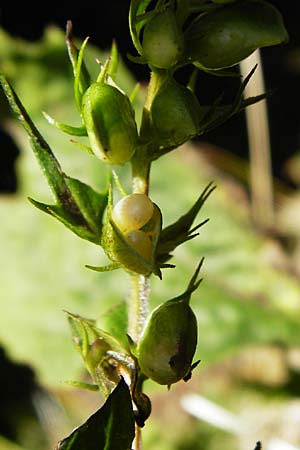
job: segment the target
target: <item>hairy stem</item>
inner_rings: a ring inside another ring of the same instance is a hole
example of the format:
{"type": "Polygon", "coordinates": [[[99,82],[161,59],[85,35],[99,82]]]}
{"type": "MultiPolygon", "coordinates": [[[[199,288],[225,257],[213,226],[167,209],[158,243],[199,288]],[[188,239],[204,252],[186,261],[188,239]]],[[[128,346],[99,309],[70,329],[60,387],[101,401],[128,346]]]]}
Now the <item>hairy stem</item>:
{"type": "Polygon", "coordinates": [[[135,343],[138,343],[142,333],[148,314],[148,301],[150,289],[150,285],[149,278],[142,275],[134,274],[130,277],[131,283],[131,290],[129,299],[128,304],[128,333],[135,343]]]}
{"type": "MultiPolygon", "coordinates": [[[[150,290],[150,283],[149,278],[142,275],[134,274],[131,277],[131,294],[128,301],[128,333],[135,343],[139,342],[143,330],[148,314],[148,301],[150,290]]],[[[142,450],[142,435],[140,427],[135,423],[135,438],[133,442],[133,450],[142,450]]]]}

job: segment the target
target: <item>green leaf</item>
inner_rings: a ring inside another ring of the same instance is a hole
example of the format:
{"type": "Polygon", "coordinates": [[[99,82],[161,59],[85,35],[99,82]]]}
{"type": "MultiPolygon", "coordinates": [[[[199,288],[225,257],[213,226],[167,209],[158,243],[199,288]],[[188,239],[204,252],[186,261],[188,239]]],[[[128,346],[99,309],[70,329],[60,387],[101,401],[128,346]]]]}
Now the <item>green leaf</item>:
{"type": "Polygon", "coordinates": [[[48,205],[37,201],[29,197],[30,202],[36,207],[42,211],[54,217],[62,223],[75,234],[83,239],[90,241],[97,244],[100,242],[100,239],[92,232],[86,227],[84,223],[79,223],[78,219],[71,216],[64,208],[54,205],[48,205]]]}
{"type": "Polygon", "coordinates": [[[145,12],[146,8],[147,8],[151,1],[152,0],[132,0],[130,4],[129,17],[129,24],[131,36],[134,46],[141,55],[143,52],[142,46],[140,40],[140,33],[141,29],[145,22],[146,21],[140,20],[140,16],[142,16],[145,12]]]}
{"type": "Polygon", "coordinates": [[[105,314],[101,316],[101,328],[105,329],[119,341],[124,347],[124,348],[128,347],[128,336],[127,338],[128,322],[127,317],[128,313],[126,300],[122,302],[117,304],[107,310],[105,314]]]}
{"type": "Polygon", "coordinates": [[[95,413],[83,424],[74,430],[69,436],[58,443],[55,450],[130,450],[135,432],[134,415],[133,415],[131,399],[129,389],[122,378],[118,385],[111,394],[103,406],[95,413]]]}
{"type": "Polygon", "coordinates": [[[222,95],[216,99],[215,103],[210,107],[209,107],[204,119],[200,124],[198,134],[200,135],[208,132],[216,128],[225,122],[233,116],[237,114],[247,107],[260,101],[266,98],[270,93],[263,93],[259,95],[245,99],[244,100],[243,95],[245,88],[249,82],[257,67],[256,64],[243,81],[238,91],[232,104],[226,105],[219,105],[222,99],[222,95]]]}
{"type": "Polygon", "coordinates": [[[196,202],[188,212],[182,216],[174,223],[162,230],[158,244],[156,260],[162,268],[164,263],[172,257],[171,253],[176,247],[198,235],[199,234],[194,232],[207,221],[207,220],[192,228],[191,227],[198,213],[206,200],[216,186],[214,186],[211,182],[202,193],[196,202]]]}
{"type": "Polygon", "coordinates": [[[25,129],[30,139],[33,150],[49,186],[56,201],[56,205],[46,205],[35,200],[31,200],[35,206],[60,220],[66,226],[79,236],[95,243],[100,243],[102,226],[102,218],[107,202],[107,193],[99,194],[83,182],[67,176],[62,170],[50,147],[41,135],[31,120],[20,100],[4,76],[0,74],[0,82],[12,109],[15,113],[25,129]]]}
{"type": "Polygon", "coordinates": [[[66,177],[65,180],[67,185],[70,190],[75,201],[81,213],[89,227],[95,234],[95,235],[99,234],[99,230],[101,230],[102,224],[102,220],[104,211],[107,205],[108,197],[107,193],[100,194],[95,191],[89,186],[82,182],[76,179],[70,177],[66,177]]]}
{"type": "Polygon", "coordinates": [[[95,321],[93,320],[81,317],[81,316],[67,311],[68,318],[70,326],[72,331],[73,339],[76,345],[81,352],[84,358],[85,358],[88,352],[88,346],[93,343],[94,339],[100,339],[104,344],[105,342],[105,347],[116,352],[124,352],[124,349],[118,341],[110,334],[97,327],[95,321]]]}
{"type": "MultiPolygon", "coordinates": [[[[73,68],[74,78],[76,82],[77,87],[76,88],[79,92],[81,97],[85,91],[91,83],[91,78],[89,73],[84,62],[85,61],[80,61],[80,73],[78,73],[78,60],[80,56],[77,48],[74,42],[72,34],[72,22],[68,20],[66,31],[66,41],[69,57],[73,68]]],[[[80,108],[80,104],[76,105],[81,109],[80,108]]],[[[75,83],[73,88],[75,89],[75,83]]]]}

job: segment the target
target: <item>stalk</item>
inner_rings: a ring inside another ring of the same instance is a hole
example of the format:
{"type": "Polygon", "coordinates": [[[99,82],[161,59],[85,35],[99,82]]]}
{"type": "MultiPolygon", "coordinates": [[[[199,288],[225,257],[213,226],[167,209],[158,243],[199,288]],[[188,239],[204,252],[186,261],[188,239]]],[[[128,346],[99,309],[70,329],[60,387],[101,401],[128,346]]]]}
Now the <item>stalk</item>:
{"type": "Polygon", "coordinates": [[[128,333],[135,343],[138,343],[140,339],[146,320],[148,316],[148,302],[150,290],[150,282],[149,278],[142,275],[135,274],[130,277],[131,288],[130,295],[128,301],[128,333]]]}
{"type": "MultiPolygon", "coordinates": [[[[131,283],[130,295],[128,299],[128,334],[137,345],[139,341],[148,316],[148,304],[150,289],[150,281],[149,277],[137,274],[132,274],[130,277],[130,285],[131,283]]],[[[147,157],[143,158],[141,157],[145,148],[141,147],[138,152],[138,157],[134,157],[131,161],[132,175],[132,193],[149,194],[149,182],[151,163],[147,157]]],[[[135,438],[133,442],[133,450],[142,450],[142,437],[141,428],[135,423],[135,438]]]]}
{"type": "MultiPolygon", "coordinates": [[[[138,343],[141,337],[142,333],[148,314],[148,302],[150,290],[150,282],[149,278],[142,275],[134,274],[130,277],[131,289],[130,296],[128,300],[128,333],[135,343],[138,343]]],[[[133,450],[142,450],[142,437],[141,428],[135,423],[135,437],[133,443],[133,450]]]]}
{"type": "MultiPolygon", "coordinates": [[[[168,73],[164,70],[158,70],[156,69],[151,71],[151,76],[148,88],[147,97],[144,106],[142,121],[140,129],[140,145],[131,161],[132,177],[132,193],[149,194],[149,183],[151,164],[151,149],[155,144],[153,143],[150,118],[150,111],[153,100],[162,83],[163,83],[168,73]]],[[[150,281],[149,277],[137,274],[132,274],[130,278],[131,288],[130,295],[128,299],[128,334],[136,344],[139,342],[148,316],[148,304],[150,289],[150,281]]],[[[142,450],[142,441],[141,430],[136,424],[136,432],[133,447],[134,450],[142,450]]]]}

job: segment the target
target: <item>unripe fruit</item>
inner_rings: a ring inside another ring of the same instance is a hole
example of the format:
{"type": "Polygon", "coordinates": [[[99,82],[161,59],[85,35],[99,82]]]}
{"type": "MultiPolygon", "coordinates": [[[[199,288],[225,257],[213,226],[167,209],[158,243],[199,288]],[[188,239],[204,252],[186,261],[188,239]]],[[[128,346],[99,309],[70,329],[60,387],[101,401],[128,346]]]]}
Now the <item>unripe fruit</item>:
{"type": "Polygon", "coordinates": [[[164,11],[156,15],[145,25],[143,37],[143,53],[149,64],[162,69],[167,69],[175,65],[179,60],[183,50],[183,34],[176,21],[175,13],[170,7],[164,11]]]}
{"type": "Polygon", "coordinates": [[[145,275],[149,275],[156,269],[155,262],[155,253],[162,226],[162,217],[159,209],[145,194],[132,194],[119,201],[115,207],[120,203],[113,215],[114,209],[112,199],[108,206],[103,228],[102,239],[101,243],[104,250],[113,263],[119,265],[128,271],[139,273],[145,275]],[[138,206],[135,210],[136,202],[138,206]],[[135,229],[139,227],[142,229],[135,229]]]}
{"type": "Polygon", "coordinates": [[[147,325],[139,344],[138,349],[138,359],[141,370],[148,377],[158,383],[164,385],[170,385],[182,379],[189,373],[196,348],[197,342],[197,323],[196,318],[189,304],[184,300],[175,299],[164,303],[154,310],[147,325]]]}
{"type": "Polygon", "coordinates": [[[82,116],[89,138],[91,147],[96,156],[108,163],[122,165],[129,161],[135,152],[138,137],[133,108],[128,97],[115,87],[104,83],[92,83],[83,96],[82,103],[82,116]]]}
{"type": "Polygon", "coordinates": [[[153,214],[154,207],[152,202],[147,195],[143,194],[134,193],[126,196],[116,203],[113,209],[112,214],[112,219],[117,227],[122,231],[125,232],[133,230],[138,230],[144,226],[151,218],[153,214]]]}
{"type": "Polygon", "coordinates": [[[150,260],[152,251],[152,246],[151,241],[149,237],[145,232],[138,230],[133,230],[124,235],[126,236],[125,237],[131,247],[144,258],[147,260],[150,260]]]}
{"type": "Polygon", "coordinates": [[[219,69],[232,66],[238,63],[249,55],[258,48],[275,45],[287,40],[287,34],[280,14],[275,7],[261,0],[248,0],[241,2],[235,2],[229,5],[225,5],[216,10],[202,15],[196,20],[192,24],[186,31],[185,36],[185,55],[187,60],[197,62],[207,69],[219,69]]]}
{"type": "Polygon", "coordinates": [[[198,287],[201,281],[198,277],[203,261],[203,257],[183,294],[164,303],[155,309],[152,313],[145,328],[137,348],[138,363],[143,374],[158,383],[164,385],[170,385],[182,379],[186,380],[190,377],[191,371],[195,366],[192,362],[196,349],[197,341],[197,322],[196,317],[189,304],[191,295],[198,287]]]}
{"type": "Polygon", "coordinates": [[[178,145],[186,141],[197,134],[202,114],[201,108],[197,99],[191,90],[170,78],[166,80],[158,92],[153,101],[151,109],[151,116],[154,129],[160,141],[178,145]]]}

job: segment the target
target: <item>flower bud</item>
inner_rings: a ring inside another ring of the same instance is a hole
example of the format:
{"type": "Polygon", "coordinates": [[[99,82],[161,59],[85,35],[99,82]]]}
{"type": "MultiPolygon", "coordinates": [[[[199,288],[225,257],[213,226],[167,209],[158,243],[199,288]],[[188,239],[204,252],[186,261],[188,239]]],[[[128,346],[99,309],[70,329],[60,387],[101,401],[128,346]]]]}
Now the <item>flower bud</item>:
{"type": "Polygon", "coordinates": [[[180,59],[183,49],[183,34],[176,21],[174,9],[168,8],[167,9],[151,18],[146,24],[144,30],[142,47],[143,45],[143,53],[147,60],[148,64],[162,69],[167,69],[175,65],[180,59]]]}
{"type": "Polygon", "coordinates": [[[287,40],[287,34],[280,14],[275,7],[261,0],[248,0],[241,2],[235,2],[229,5],[225,5],[217,9],[202,15],[189,26],[185,33],[185,54],[186,60],[197,63],[208,69],[219,69],[235,65],[248,56],[257,48],[275,45],[287,40]]]}
{"type": "Polygon", "coordinates": [[[151,109],[151,117],[154,129],[160,142],[169,145],[178,145],[185,142],[198,133],[199,123],[203,114],[199,103],[196,97],[191,90],[186,87],[181,85],[171,78],[168,78],[163,84],[159,90],[153,101],[151,109]]]}
{"type": "Polygon", "coordinates": [[[196,348],[197,342],[197,323],[195,315],[187,302],[182,298],[168,301],[154,310],[149,320],[139,344],[138,349],[138,359],[141,370],[147,377],[162,385],[170,385],[182,379],[189,373],[196,348]]]}
{"type": "Polygon", "coordinates": [[[91,147],[94,154],[104,161],[109,163],[122,165],[129,161],[135,152],[138,137],[137,133],[137,129],[134,116],[134,112],[128,97],[115,87],[102,82],[92,83],[83,96],[82,103],[82,116],[89,138],[91,147]]]}

